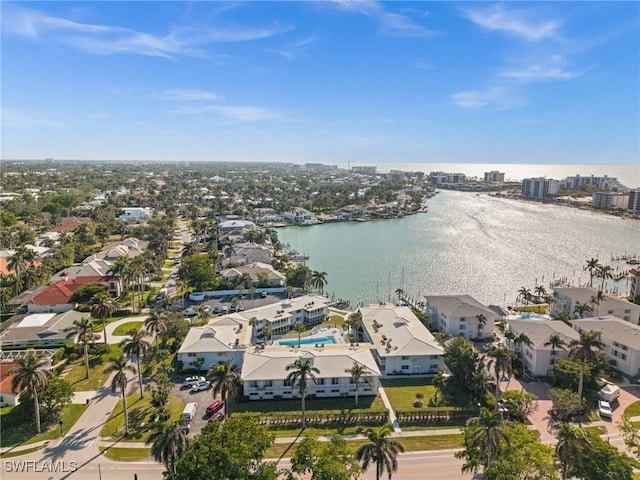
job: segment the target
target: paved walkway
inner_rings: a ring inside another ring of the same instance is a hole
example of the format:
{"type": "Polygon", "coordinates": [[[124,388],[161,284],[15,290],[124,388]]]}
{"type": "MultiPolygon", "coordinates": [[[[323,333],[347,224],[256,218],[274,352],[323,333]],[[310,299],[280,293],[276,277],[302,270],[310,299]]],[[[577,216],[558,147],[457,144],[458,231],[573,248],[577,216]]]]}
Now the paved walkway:
{"type": "Polygon", "coordinates": [[[383,403],[389,412],[389,421],[393,428],[394,432],[402,432],[398,421],[396,417],[395,412],[389,400],[383,387],[381,386],[377,389],[383,403]]]}

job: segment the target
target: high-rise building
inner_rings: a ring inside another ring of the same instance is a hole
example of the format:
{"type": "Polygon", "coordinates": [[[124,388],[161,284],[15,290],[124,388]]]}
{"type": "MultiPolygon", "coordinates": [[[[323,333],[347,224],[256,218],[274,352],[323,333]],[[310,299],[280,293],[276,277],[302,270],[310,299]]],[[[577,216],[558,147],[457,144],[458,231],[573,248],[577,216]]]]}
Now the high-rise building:
{"type": "Polygon", "coordinates": [[[640,214],[640,188],[638,188],[629,190],[629,196],[628,200],[627,209],[632,213],[636,214],[640,214]]]}
{"type": "Polygon", "coordinates": [[[523,180],[522,189],[522,195],[527,198],[545,199],[551,197],[559,192],[560,184],[559,180],[547,179],[543,177],[537,178],[529,178],[523,180]]]}
{"type": "Polygon", "coordinates": [[[497,171],[491,171],[489,172],[485,172],[484,175],[484,181],[487,183],[504,183],[505,173],[497,171]]]}
{"type": "Polygon", "coordinates": [[[599,209],[613,209],[618,208],[623,209],[627,208],[629,195],[625,193],[601,191],[597,192],[594,192],[592,199],[592,207],[599,209]]]}

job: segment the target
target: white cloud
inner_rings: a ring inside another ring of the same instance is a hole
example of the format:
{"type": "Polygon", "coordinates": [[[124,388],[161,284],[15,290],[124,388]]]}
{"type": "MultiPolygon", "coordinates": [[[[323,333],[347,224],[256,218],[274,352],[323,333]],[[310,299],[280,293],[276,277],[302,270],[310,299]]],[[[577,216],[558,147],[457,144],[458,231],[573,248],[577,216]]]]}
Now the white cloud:
{"type": "Polygon", "coordinates": [[[207,91],[188,89],[167,89],[153,95],[153,97],[163,100],[178,101],[202,101],[204,100],[209,101],[218,100],[220,97],[213,92],[207,91]]]}
{"type": "Polygon", "coordinates": [[[380,24],[383,31],[388,34],[407,36],[432,36],[437,33],[416,23],[407,16],[387,11],[382,3],[371,0],[331,0],[331,3],[341,10],[352,13],[364,15],[372,18],[380,24]]]}
{"type": "Polygon", "coordinates": [[[172,28],[165,36],[116,26],[89,24],[75,22],[58,17],[50,16],[35,10],[15,7],[5,8],[2,17],[2,28],[3,32],[48,42],[64,44],[88,53],[104,55],[119,54],[132,54],[173,58],[177,56],[206,56],[201,47],[215,43],[247,41],[268,38],[288,30],[278,25],[259,28],[250,28],[235,26],[231,28],[209,28],[203,31],[191,28],[172,28]]]}
{"type": "Polygon", "coordinates": [[[27,112],[21,109],[2,107],[0,114],[1,122],[3,127],[12,128],[30,128],[35,126],[54,127],[60,127],[64,124],[48,119],[37,113],[27,112]]]}
{"type": "Polygon", "coordinates": [[[536,21],[529,18],[530,13],[520,10],[507,10],[503,5],[499,4],[488,8],[476,9],[468,9],[463,11],[463,15],[469,20],[490,31],[500,31],[504,32],[533,41],[538,41],[550,38],[556,38],[559,28],[563,23],[558,20],[536,21]]]}
{"type": "Polygon", "coordinates": [[[243,122],[253,122],[271,120],[286,120],[288,116],[279,111],[256,106],[205,105],[200,106],[185,106],[172,110],[171,113],[194,115],[199,115],[211,113],[217,114],[222,117],[231,120],[243,122]]]}
{"type": "Polygon", "coordinates": [[[584,72],[573,72],[565,69],[565,59],[560,55],[552,55],[549,59],[539,63],[532,63],[520,68],[505,70],[501,72],[501,76],[514,79],[523,82],[532,82],[548,80],[563,80],[575,78],[584,74],[584,72]]]}
{"type": "Polygon", "coordinates": [[[458,92],[452,95],[451,99],[457,107],[468,110],[504,110],[519,107],[526,103],[524,99],[515,92],[509,89],[502,87],[494,87],[481,90],[470,90],[458,92]]]}

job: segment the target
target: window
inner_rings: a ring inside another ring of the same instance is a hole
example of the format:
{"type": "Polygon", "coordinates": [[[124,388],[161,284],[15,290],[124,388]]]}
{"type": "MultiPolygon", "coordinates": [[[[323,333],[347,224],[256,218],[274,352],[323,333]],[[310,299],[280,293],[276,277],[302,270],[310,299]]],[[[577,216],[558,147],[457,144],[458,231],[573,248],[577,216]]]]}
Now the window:
{"type": "Polygon", "coordinates": [[[291,387],[291,381],[286,379],[283,381],[283,385],[286,387],[291,387]]]}
{"type": "Polygon", "coordinates": [[[430,355],[430,359],[437,359],[441,356],[438,355],[430,355]]]}
{"type": "Polygon", "coordinates": [[[409,357],[407,356],[403,356],[402,355],[401,360],[409,360],[409,357]]]}
{"type": "Polygon", "coordinates": [[[617,350],[613,350],[613,355],[614,357],[618,357],[619,355],[618,351],[617,350]]]}
{"type": "Polygon", "coordinates": [[[614,314],[614,310],[609,310],[608,313],[608,315],[612,315],[614,314]]]}
{"type": "Polygon", "coordinates": [[[626,360],[627,359],[627,355],[625,354],[621,354],[620,357],[622,360],[626,360]]]}
{"type": "Polygon", "coordinates": [[[408,370],[409,368],[409,366],[407,365],[402,365],[401,368],[403,370],[408,370]]]}
{"type": "Polygon", "coordinates": [[[323,378],[318,378],[316,382],[317,385],[324,385],[325,383],[325,379],[323,378]]]}
{"type": "Polygon", "coordinates": [[[431,364],[429,368],[431,369],[429,370],[435,370],[439,367],[438,366],[437,364],[431,364]]]}
{"type": "Polygon", "coordinates": [[[264,382],[264,386],[267,387],[272,387],[273,385],[273,381],[271,380],[265,380],[264,382]]]}
{"type": "Polygon", "coordinates": [[[249,382],[249,386],[252,388],[254,388],[258,387],[258,382],[254,380],[253,380],[249,382]]]}
{"type": "Polygon", "coordinates": [[[340,379],[335,377],[331,379],[331,384],[334,385],[338,385],[340,383],[340,379]]]}
{"type": "Polygon", "coordinates": [[[466,330],[466,325],[462,325],[462,323],[459,327],[459,330],[462,331],[466,330]]]}
{"type": "Polygon", "coordinates": [[[466,318],[465,317],[461,317],[460,320],[460,322],[465,322],[466,320],[466,318]]]}
{"type": "Polygon", "coordinates": [[[188,353],[188,357],[196,357],[197,355],[196,353],[190,352],[188,353]]]}

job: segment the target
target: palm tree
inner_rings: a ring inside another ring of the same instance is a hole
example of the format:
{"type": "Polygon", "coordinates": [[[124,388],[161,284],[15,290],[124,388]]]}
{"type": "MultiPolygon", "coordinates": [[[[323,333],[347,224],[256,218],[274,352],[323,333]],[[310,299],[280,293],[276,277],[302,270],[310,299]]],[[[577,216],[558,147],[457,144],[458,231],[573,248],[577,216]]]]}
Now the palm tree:
{"type": "Polygon", "coordinates": [[[189,445],[189,440],[184,432],[181,429],[178,421],[164,424],[158,422],[145,443],[151,445],[151,454],[156,461],[162,462],[172,478],[176,476],[176,462],[187,452],[189,445]]]}
{"type": "Polygon", "coordinates": [[[598,290],[597,293],[590,298],[590,304],[596,306],[596,316],[599,316],[599,306],[606,297],[602,290],[598,290]]]}
{"type": "Polygon", "coordinates": [[[262,328],[262,335],[265,340],[266,341],[270,339],[272,335],[273,331],[273,328],[270,322],[266,322],[264,326],[262,328]]]}
{"type": "Polygon", "coordinates": [[[323,294],[325,285],[328,283],[326,279],[328,273],[324,272],[313,271],[312,276],[312,285],[318,290],[320,294],[323,294]]]}
{"type": "Polygon", "coordinates": [[[13,376],[11,383],[13,392],[22,391],[32,396],[34,400],[36,423],[36,430],[39,435],[41,433],[40,410],[38,395],[38,390],[43,388],[47,383],[48,379],[52,372],[46,369],[50,361],[43,356],[37,357],[33,350],[28,350],[25,355],[16,359],[15,362],[18,365],[8,373],[13,376]]]}
{"type": "Polygon", "coordinates": [[[521,299],[524,303],[526,308],[527,305],[528,307],[529,301],[530,303],[532,297],[531,294],[531,290],[523,286],[519,289],[518,294],[518,299],[521,299]]]}
{"type": "Polygon", "coordinates": [[[22,276],[26,269],[36,261],[38,256],[37,253],[23,245],[19,245],[16,249],[14,253],[9,259],[7,266],[8,270],[15,272],[15,292],[16,296],[21,292],[22,276]]]}
{"type": "Polygon", "coordinates": [[[603,265],[605,266],[600,266],[600,267],[597,272],[597,276],[601,278],[602,280],[601,286],[600,290],[604,290],[605,282],[608,279],[612,279],[613,277],[613,269],[612,267],[608,265],[603,265]]]}
{"type": "Polygon", "coordinates": [[[585,304],[577,303],[574,308],[574,314],[578,314],[580,318],[583,318],[585,313],[588,313],[592,311],[592,308],[587,304],[585,304]]]}
{"type": "Polygon", "coordinates": [[[377,428],[369,428],[359,427],[358,432],[366,435],[368,442],[364,444],[357,450],[356,455],[357,460],[361,462],[363,471],[366,471],[371,464],[375,464],[376,468],[376,480],[380,480],[382,474],[387,471],[389,480],[391,480],[393,473],[397,471],[398,467],[397,455],[405,451],[404,445],[399,441],[388,438],[392,431],[391,425],[387,424],[377,428]]]}
{"type": "Polygon", "coordinates": [[[552,364],[555,364],[556,350],[559,349],[564,349],[566,343],[561,337],[558,333],[554,333],[549,336],[548,341],[544,343],[545,348],[551,346],[551,352],[552,364]]]}
{"type": "Polygon", "coordinates": [[[356,334],[356,338],[359,342],[360,336],[360,330],[362,326],[363,321],[362,314],[359,309],[357,311],[351,314],[347,318],[344,323],[349,327],[352,332],[356,334]]]}
{"type": "Polygon", "coordinates": [[[499,388],[501,373],[511,375],[512,371],[512,367],[511,363],[512,355],[511,351],[505,347],[492,347],[486,355],[492,359],[488,363],[488,367],[494,369],[495,379],[496,384],[495,388],[496,406],[496,410],[500,409],[498,403],[500,399],[500,386],[499,388]]]}
{"type": "Polygon", "coordinates": [[[122,351],[118,356],[112,359],[110,363],[105,370],[105,373],[110,374],[115,372],[111,382],[111,391],[116,392],[119,388],[122,394],[125,430],[125,436],[128,436],[129,432],[128,427],[128,413],[126,396],[127,384],[128,386],[127,372],[133,373],[137,373],[135,367],[128,364],[122,351]]]}
{"type": "Polygon", "coordinates": [[[83,346],[86,374],[87,380],[90,376],[89,369],[88,345],[93,339],[92,322],[87,318],[83,317],[79,320],[74,320],[72,326],[64,330],[70,332],[69,336],[77,336],[77,341],[81,343],[83,346]]]}
{"type": "Polygon", "coordinates": [[[531,346],[533,343],[526,333],[522,332],[518,334],[513,338],[514,345],[515,343],[519,347],[522,363],[522,374],[524,379],[526,377],[525,368],[525,358],[524,345],[531,346]]]}
{"type": "Polygon", "coordinates": [[[539,285],[534,288],[534,291],[539,301],[541,301],[547,294],[547,292],[544,286],[543,285],[539,285]]]}
{"type": "Polygon", "coordinates": [[[235,396],[238,389],[238,374],[232,369],[233,361],[231,359],[219,365],[212,366],[207,374],[207,378],[211,383],[213,387],[213,391],[212,391],[214,398],[220,395],[225,406],[225,418],[228,418],[229,414],[229,408],[227,400],[230,396],[235,396]]]}
{"type": "Polygon", "coordinates": [[[104,343],[107,344],[106,319],[113,315],[117,309],[117,307],[112,298],[105,293],[98,293],[91,299],[91,315],[101,320],[103,325],[104,343]]]}
{"type": "Polygon", "coordinates": [[[296,383],[298,384],[301,397],[302,429],[306,428],[305,406],[305,402],[307,383],[309,379],[316,383],[317,381],[316,375],[320,374],[320,370],[312,364],[311,360],[300,358],[286,366],[286,371],[292,371],[286,376],[285,383],[294,387],[296,383]]]}
{"type": "Polygon", "coordinates": [[[259,321],[256,316],[249,318],[249,324],[252,328],[252,337],[255,338],[255,332],[257,327],[259,323],[259,321]]]}
{"type": "Polygon", "coordinates": [[[594,362],[596,359],[596,351],[604,349],[604,343],[600,339],[600,333],[596,331],[587,331],[579,330],[580,337],[579,340],[572,340],[568,346],[570,349],[569,355],[573,358],[581,362],[579,385],[578,392],[579,396],[582,397],[584,378],[584,369],[586,362],[594,362]]]}
{"type": "Polygon", "coordinates": [[[156,337],[162,334],[166,329],[166,323],[167,319],[164,314],[159,314],[155,312],[151,312],[149,316],[145,319],[144,324],[145,330],[151,335],[156,337]]]}
{"type": "Polygon", "coordinates": [[[301,344],[301,333],[305,331],[306,330],[306,326],[302,322],[298,322],[293,326],[292,330],[293,330],[298,333],[298,348],[300,348],[301,344]]]}
{"type": "Polygon", "coordinates": [[[558,440],[555,450],[557,455],[560,460],[562,467],[562,479],[565,480],[568,478],[568,467],[574,461],[581,462],[583,455],[583,447],[591,445],[586,435],[584,430],[573,426],[565,422],[557,424],[554,428],[557,430],[556,436],[558,440]]]}
{"type": "Polygon", "coordinates": [[[476,314],[477,324],[477,338],[480,339],[481,337],[481,332],[483,328],[487,323],[487,319],[485,315],[483,314],[478,314],[477,316],[476,314]]]}
{"type": "Polygon", "coordinates": [[[354,361],[352,367],[344,370],[345,372],[350,374],[354,384],[355,384],[355,408],[358,408],[359,390],[360,381],[362,378],[365,382],[370,383],[370,379],[364,375],[370,373],[368,368],[361,364],[354,361]]]}
{"type": "MultiPolygon", "coordinates": [[[[477,451],[479,455],[479,460],[486,470],[491,468],[494,461],[501,452],[501,442],[504,441],[508,444],[510,443],[509,437],[504,428],[509,424],[504,420],[501,412],[492,412],[486,408],[481,408],[479,417],[474,417],[469,419],[466,424],[468,430],[465,434],[465,446],[472,451],[477,451]]],[[[462,471],[466,471],[465,466],[462,471]]]]}
{"type": "Polygon", "coordinates": [[[593,279],[594,276],[601,266],[598,259],[592,258],[588,260],[584,268],[585,271],[589,271],[590,278],[590,282],[589,286],[592,287],[593,279]]]}
{"type": "Polygon", "coordinates": [[[129,338],[126,338],[119,343],[122,348],[122,351],[127,355],[131,357],[135,356],[136,360],[137,368],[139,379],[140,398],[142,399],[144,395],[143,391],[142,374],[140,367],[140,360],[142,356],[146,355],[152,345],[145,339],[146,335],[146,332],[142,330],[131,329],[127,334],[129,338]]]}
{"type": "Polygon", "coordinates": [[[432,380],[432,384],[435,389],[434,396],[435,404],[438,400],[438,394],[443,391],[447,381],[447,378],[443,370],[439,370],[434,376],[432,380]]]}
{"type": "Polygon", "coordinates": [[[395,291],[396,294],[398,298],[398,303],[400,303],[400,300],[401,298],[404,294],[405,293],[403,289],[401,288],[397,288],[395,291]]]}

